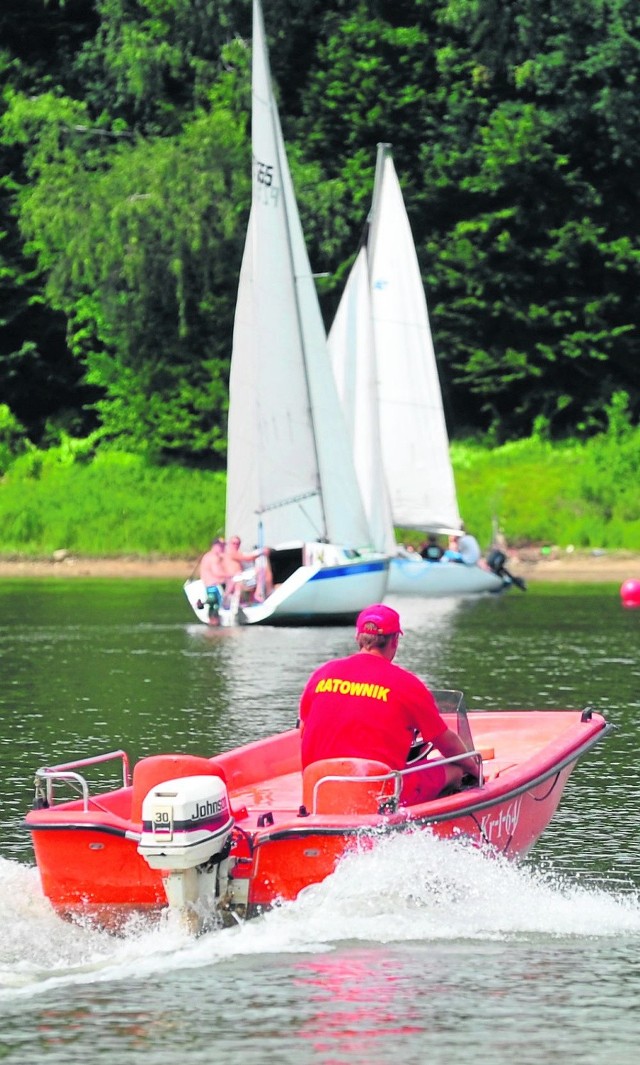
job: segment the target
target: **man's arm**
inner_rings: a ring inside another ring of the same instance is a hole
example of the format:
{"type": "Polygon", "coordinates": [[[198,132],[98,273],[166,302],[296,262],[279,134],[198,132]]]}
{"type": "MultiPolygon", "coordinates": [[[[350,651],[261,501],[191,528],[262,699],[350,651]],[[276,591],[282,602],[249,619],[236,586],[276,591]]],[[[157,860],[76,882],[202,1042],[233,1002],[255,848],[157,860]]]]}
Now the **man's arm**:
{"type": "Polygon", "coordinates": [[[254,551],[242,554],[239,557],[246,561],[254,561],[261,557],[267,557],[270,553],[268,548],[262,548],[254,551]]]}
{"type": "MultiPolygon", "coordinates": [[[[451,757],[464,754],[468,749],[458,734],[448,728],[433,741],[434,745],[444,757],[451,757]]],[[[478,760],[474,757],[462,759],[457,763],[461,766],[465,772],[476,778],[478,777],[478,760]]]]}
{"type": "Polygon", "coordinates": [[[246,552],[238,550],[230,550],[228,557],[232,562],[236,562],[240,564],[254,562],[259,557],[268,554],[268,549],[264,548],[250,552],[246,552]]]}

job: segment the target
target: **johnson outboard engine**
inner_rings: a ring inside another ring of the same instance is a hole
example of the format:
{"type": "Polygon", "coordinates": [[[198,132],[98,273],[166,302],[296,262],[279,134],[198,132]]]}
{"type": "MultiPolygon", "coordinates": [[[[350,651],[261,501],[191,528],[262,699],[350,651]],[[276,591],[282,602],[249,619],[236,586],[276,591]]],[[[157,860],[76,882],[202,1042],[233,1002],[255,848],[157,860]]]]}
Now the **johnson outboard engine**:
{"type": "Polygon", "coordinates": [[[526,591],[526,584],[523,579],[512,574],[506,567],[506,555],[499,548],[494,548],[489,553],[486,560],[489,567],[497,576],[501,577],[505,585],[513,584],[522,591],[526,591]]]}
{"type": "Polygon", "coordinates": [[[228,877],[228,858],[234,821],[230,808],[226,785],[220,777],[207,775],[184,777],[164,781],[149,790],[142,804],[142,832],[137,851],[153,869],[160,870],[169,907],[178,910],[186,919],[191,930],[199,930],[203,922],[203,913],[215,907],[226,892],[228,877]]]}

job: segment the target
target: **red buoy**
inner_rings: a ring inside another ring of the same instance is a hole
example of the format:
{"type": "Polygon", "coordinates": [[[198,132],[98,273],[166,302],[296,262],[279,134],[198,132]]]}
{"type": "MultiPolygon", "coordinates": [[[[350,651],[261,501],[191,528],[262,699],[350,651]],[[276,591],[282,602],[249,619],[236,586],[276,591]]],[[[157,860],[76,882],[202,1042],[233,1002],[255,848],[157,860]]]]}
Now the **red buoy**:
{"type": "Polygon", "coordinates": [[[623,606],[630,608],[640,607],[640,580],[636,579],[628,579],[621,585],[620,594],[623,606]]]}

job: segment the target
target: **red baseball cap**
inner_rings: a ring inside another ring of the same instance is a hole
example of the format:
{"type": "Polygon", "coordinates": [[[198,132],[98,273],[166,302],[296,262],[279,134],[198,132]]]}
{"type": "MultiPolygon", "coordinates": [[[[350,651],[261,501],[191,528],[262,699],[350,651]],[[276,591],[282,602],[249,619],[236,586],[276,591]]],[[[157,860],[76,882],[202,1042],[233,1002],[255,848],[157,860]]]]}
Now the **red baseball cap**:
{"type": "Polygon", "coordinates": [[[382,604],[375,604],[364,609],[358,617],[356,624],[356,635],[364,634],[381,635],[403,634],[400,623],[400,616],[394,609],[382,604]]]}

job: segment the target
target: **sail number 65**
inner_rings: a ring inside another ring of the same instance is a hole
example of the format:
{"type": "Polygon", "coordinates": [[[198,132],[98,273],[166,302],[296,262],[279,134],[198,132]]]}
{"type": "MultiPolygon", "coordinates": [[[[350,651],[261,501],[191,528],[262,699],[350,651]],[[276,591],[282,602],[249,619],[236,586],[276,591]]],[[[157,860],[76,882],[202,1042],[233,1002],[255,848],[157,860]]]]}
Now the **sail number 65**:
{"type": "Polygon", "coordinates": [[[273,177],[273,166],[260,162],[256,162],[256,174],[257,182],[268,187],[272,185],[273,177]]]}

